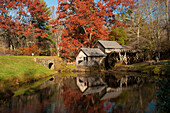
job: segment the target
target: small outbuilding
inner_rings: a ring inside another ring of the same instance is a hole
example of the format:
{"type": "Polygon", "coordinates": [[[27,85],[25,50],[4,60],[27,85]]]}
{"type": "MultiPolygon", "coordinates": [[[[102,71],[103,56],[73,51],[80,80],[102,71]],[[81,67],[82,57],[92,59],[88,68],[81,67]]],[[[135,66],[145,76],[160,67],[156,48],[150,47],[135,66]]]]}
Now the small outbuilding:
{"type": "Polygon", "coordinates": [[[102,40],[98,40],[94,46],[94,48],[98,48],[104,52],[106,54],[110,53],[111,52],[121,52],[121,51],[123,48],[120,44],[115,41],[110,41],[102,40]]]}
{"type": "Polygon", "coordinates": [[[100,93],[104,91],[105,92],[107,86],[106,83],[101,79],[103,78],[95,77],[77,77],[76,80],[77,78],[76,84],[77,82],[77,85],[82,93],[84,95],[96,93],[100,93]]]}
{"type": "Polygon", "coordinates": [[[76,58],[76,66],[96,66],[100,65],[100,62],[101,64],[103,57],[104,59],[105,54],[98,48],[81,48],[79,51],[79,52],[76,58]]]}

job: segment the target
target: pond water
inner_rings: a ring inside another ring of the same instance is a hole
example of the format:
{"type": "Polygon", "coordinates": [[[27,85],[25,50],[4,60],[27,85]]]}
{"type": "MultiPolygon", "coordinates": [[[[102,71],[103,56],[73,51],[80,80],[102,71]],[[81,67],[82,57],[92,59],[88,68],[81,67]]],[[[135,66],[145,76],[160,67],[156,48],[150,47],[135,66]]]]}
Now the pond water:
{"type": "Polygon", "coordinates": [[[155,79],[153,78],[144,77],[133,75],[109,73],[103,74],[77,74],[77,76],[71,76],[67,77],[66,75],[62,79],[58,79],[58,75],[55,76],[44,82],[36,87],[28,88],[21,94],[13,97],[6,103],[0,106],[0,112],[3,113],[157,113],[156,108],[156,92],[155,79]]]}

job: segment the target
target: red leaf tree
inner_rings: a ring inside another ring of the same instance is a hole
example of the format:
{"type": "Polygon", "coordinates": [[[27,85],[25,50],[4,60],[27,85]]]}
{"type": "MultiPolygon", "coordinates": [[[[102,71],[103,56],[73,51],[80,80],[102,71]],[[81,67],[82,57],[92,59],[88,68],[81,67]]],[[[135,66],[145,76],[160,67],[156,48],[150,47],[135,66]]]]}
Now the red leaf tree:
{"type": "Polygon", "coordinates": [[[63,88],[64,90],[62,94],[60,95],[63,97],[63,101],[67,111],[69,111],[71,113],[81,113],[79,112],[84,113],[84,112],[89,113],[106,113],[106,109],[109,109],[110,105],[109,104],[105,106],[104,107],[104,102],[108,101],[106,100],[102,100],[101,102],[99,98],[94,96],[95,95],[87,95],[83,96],[80,91],[76,90],[73,89],[66,85],[64,85],[63,88]]]}
{"type": "MultiPolygon", "coordinates": [[[[56,20],[52,21],[51,24],[56,25],[62,25],[66,28],[63,30],[62,37],[62,41],[60,45],[62,48],[61,53],[62,51],[63,55],[67,55],[74,54],[79,48],[84,47],[92,47],[96,40],[101,39],[108,39],[108,35],[109,31],[108,28],[110,28],[118,26],[122,26],[125,25],[121,22],[116,20],[115,17],[115,12],[120,13],[128,7],[134,3],[134,1],[132,0],[99,0],[96,2],[93,0],[58,0],[58,4],[57,11],[58,16],[56,20]]],[[[52,31],[56,31],[58,30],[54,30],[52,31]]]]}
{"type": "Polygon", "coordinates": [[[30,55],[28,56],[32,55],[33,52],[35,56],[39,55],[40,51],[38,45],[34,44],[32,46],[28,47],[24,47],[22,53],[24,55],[30,55]]]}
{"type": "Polygon", "coordinates": [[[28,37],[26,36],[35,37],[48,38],[48,34],[44,32],[46,31],[45,26],[50,18],[49,18],[45,8],[44,9],[45,4],[39,0],[1,0],[0,7],[0,23],[1,35],[7,39],[9,46],[12,45],[14,50],[16,45],[14,44],[18,44],[20,43],[20,37],[28,37]]]}

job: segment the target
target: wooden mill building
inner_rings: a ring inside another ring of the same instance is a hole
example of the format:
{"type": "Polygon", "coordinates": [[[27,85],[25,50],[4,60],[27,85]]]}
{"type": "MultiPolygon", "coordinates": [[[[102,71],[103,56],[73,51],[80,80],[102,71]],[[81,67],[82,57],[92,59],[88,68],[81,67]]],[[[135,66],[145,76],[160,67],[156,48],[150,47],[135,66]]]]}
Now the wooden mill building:
{"type": "Polygon", "coordinates": [[[93,48],[82,48],[80,49],[76,58],[76,66],[96,66],[100,65],[103,61],[104,60],[106,65],[109,65],[109,67],[112,67],[116,64],[114,63],[119,61],[119,62],[127,64],[129,60],[130,62],[132,54],[134,55],[132,60],[134,60],[136,53],[136,51],[134,51],[126,46],[122,46],[118,43],[115,41],[98,40],[94,46],[93,48]],[[128,54],[131,56],[126,55],[128,54]],[[131,54],[129,54],[130,52],[131,54]]]}
{"type": "Polygon", "coordinates": [[[104,52],[106,54],[107,54],[113,51],[120,52],[121,52],[121,51],[123,48],[120,44],[115,41],[110,41],[102,40],[98,40],[94,46],[94,48],[98,48],[104,52]]]}
{"type": "Polygon", "coordinates": [[[76,58],[76,66],[98,66],[104,57],[106,55],[98,48],[81,48],[79,51],[79,52],[76,58]]]}

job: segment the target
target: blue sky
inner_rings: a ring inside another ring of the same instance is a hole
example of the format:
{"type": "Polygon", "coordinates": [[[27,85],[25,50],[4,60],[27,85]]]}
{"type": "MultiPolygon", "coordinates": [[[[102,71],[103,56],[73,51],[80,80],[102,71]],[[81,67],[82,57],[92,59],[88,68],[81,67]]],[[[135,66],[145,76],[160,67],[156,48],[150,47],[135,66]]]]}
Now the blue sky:
{"type": "Polygon", "coordinates": [[[57,0],[44,0],[48,6],[54,6],[52,5],[57,6],[57,0]]]}
{"type": "MultiPolygon", "coordinates": [[[[57,0],[44,0],[48,6],[54,6],[52,5],[57,6],[57,0]]],[[[98,0],[93,0],[96,2],[98,0]]]]}

